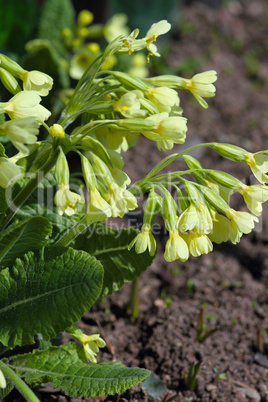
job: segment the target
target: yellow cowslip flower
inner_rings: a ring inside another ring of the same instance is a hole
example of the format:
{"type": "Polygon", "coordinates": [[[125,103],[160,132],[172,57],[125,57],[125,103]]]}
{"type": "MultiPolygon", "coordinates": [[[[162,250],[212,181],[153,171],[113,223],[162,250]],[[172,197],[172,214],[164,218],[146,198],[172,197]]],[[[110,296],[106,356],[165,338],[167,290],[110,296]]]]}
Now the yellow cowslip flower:
{"type": "Polygon", "coordinates": [[[137,142],[138,136],[139,138],[139,133],[133,132],[125,132],[110,128],[106,127],[103,127],[102,133],[103,133],[105,140],[106,147],[110,150],[114,150],[120,153],[122,151],[126,152],[129,148],[135,146],[137,142]]]}
{"type": "Polygon", "coordinates": [[[245,162],[249,165],[251,169],[253,174],[257,179],[260,183],[265,184],[263,183],[268,183],[268,152],[266,149],[265,151],[261,151],[256,153],[247,153],[247,152],[244,154],[246,158],[245,162]]]}
{"type": "Polygon", "coordinates": [[[207,235],[211,241],[216,243],[219,244],[223,242],[227,242],[229,238],[229,223],[228,219],[224,216],[220,214],[215,210],[211,208],[210,211],[212,217],[213,223],[213,227],[211,232],[207,235]]]}
{"type": "Polygon", "coordinates": [[[186,82],[184,88],[189,90],[197,100],[200,104],[202,106],[207,109],[208,105],[207,102],[202,98],[205,97],[214,97],[216,89],[214,85],[213,84],[217,79],[217,75],[216,71],[212,70],[194,75],[191,79],[187,80],[185,80],[186,82]]]}
{"type": "Polygon", "coordinates": [[[195,230],[199,234],[208,234],[212,231],[213,225],[212,219],[210,211],[207,206],[199,201],[197,201],[199,209],[192,203],[188,206],[186,210],[184,210],[179,218],[178,223],[179,231],[184,232],[195,230]]]}
{"type": "Polygon", "coordinates": [[[190,254],[195,257],[197,257],[203,254],[207,254],[213,250],[213,246],[211,241],[207,235],[203,234],[199,234],[195,231],[189,231],[189,233],[183,234],[181,235],[182,237],[185,241],[189,249],[190,254]]]}
{"type": "Polygon", "coordinates": [[[155,141],[160,141],[164,140],[171,141],[177,144],[181,144],[185,142],[187,127],[186,122],[187,124],[187,119],[183,117],[177,116],[173,116],[169,117],[167,112],[162,113],[153,115],[145,119],[145,122],[149,121],[154,123],[153,130],[149,131],[142,131],[142,134],[146,136],[146,137],[155,141]]]}
{"type": "Polygon", "coordinates": [[[148,249],[149,252],[151,256],[154,256],[156,251],[156,242],[154,237],[151,231],[151,225],[149,224],[144,224],[141,229],[141,230],[131,242],[128,247],[128,251],[129,250],[135,245],[135,250],[137,254],[139,254],[143,253],[148,249]]]}
{"type": "Polygon", "coordinates": [[[0,125],[0,130],[3,134],[8,136],[13,145],[23,154],[29,154],[29,149],[23,144],[34,144],[37,140],[37,136],[39,132],[39,125],[34,117],[28,117],[20,119],[14,120],[10,120],[0,125]]]}
{"type": "Polygon", "coordinates": [[[111,208],[113,218],[118,216],[123,217],[129,210],[133,210],[138,207],[136,198],[127,190],[123,187],[120,187],[116,182],[112,181],[111,182],[107,184],[108,191],[110,195],[109,204],[111,208]]]}
{"type": "Polygon", "coordinates": [[[258,216],[261,214],[262,210],[262,203],[266,202],[268,199],[268,188],[264,185],[254,185],[248,186],[242,183],[241,184],[241,189],[237,190],[243,197],[246,204],[249,210],[254,214],[258,216]]]}
{"type": "Polygon", "coordinates": [[[0,157],[0,186],[4,188],[6,188],[12,185],[18,180],[22,177],[22,173],[21,168],[7,158],[5,157],[0,157]]]}
{"type": "Polygon", "coordinates": [[[157,37],[160,35],[167,33],[171,28],[171,24],[166,21],[168,20],[162,20],[158,22],[153,24],[147,32],[145,37],[142,39],[146,41],[146,46],[149,51],[148,60],[149,62],[149,58],[152,54],[159,57],[160,55],[157,50],[157,48],[152,42],[156,41],[157,37]]]}
{"type": "Polygon", "coordinates": [[[59,215],[63,215],[64,212],[67,216],[70,216],[76,213],[76,204],[79,203],[84,203],[84,198],[77,194],[69,190],[69,185],[60,184],[54,198],[55,205],[58,207],[58,211],[59,215]]]}
{"type": "Polygon", "coordinates": [[[111,217],[112,214],[110,205],[106,202],[97,189],[92,190],[91,188],[90,193],[90,199],[88,205],[86,214],[87,222],[97,222],[105,220],[110,217],[111,217]]]}
{"type": "Polygon", "coordinates": [[[147,67],[146,66],[146,58],[143,54],[139,53],[137,53],[132,56],[131,61],[132,64],[128,71],[128,73],[135,76],[136,77],[141,78],[145,78],[149,75],[149,71],[147,67]]]}
{"type": "Polygon", "coordinates": [[[141,91],[137,90],[133,90],[128,92],[121,96],[121,98],[117,101],[116,101],[114,105],[114,109],[119,112],[125,117],[128,118],[143,117],[148,113],[144,110],[140,109],[141,105],[139,99],[143,97],[143,93],[141,91]]]}
{"type": "Polygon", "coordinates": [[[153,87],[145,90],[145,94],[148,99],[155,104],[160,113],[165,112],[169,113],[170,112],[172,107],[175,106],[179,106],[180,101],[177,93],[176,90],[166,87],[153,87]]]}
{"type": "Polygon", "coordinates": [[[254,227],[254,222],[258,222],[258,218],[255,216],[247,212],[241,211],[235,211],[234,209],[230,208],[226,211],[226,215],[229,220],[229,230],[231,242],[235,244],[239,242],[242,235],[250,233],[254,227]]]}
{"type": "Polygon", "coordinates": [[[178,259],[185,261],[189,258],[189,249],[184,239],[180,236],[178,231],[174,230],[169,232],[169,238],[166,243],[164,257],[167,262],[172,262],[178,259]]]}
{"type": "Polygon", "coordinates": [[[62,139],[63,138],[65,137],[65,132],[63,128],[60,124],[53,124],[49,129],[49,134],[50,132],[51,136],[62,139]]]}
{"type": "Polygon", "coordinates": [[[35,117],[37,121],[41,122],[47,120],[52,113],[44,107],[40,105],[41,98],[36,92],[32,91],[27,91],[25,90],[18,93],[14,96],[7,102],[0,102],[0,113],[6,112],[11,119],[19,119],[27,117],[35,117]]]}
{"type": "Polygon", "coordinates": [[[99,334],[89,335],[84,334],[81,329],[79,329],[75,324],[64,330],[68,333],[81,343],[82,345],[87,358],[93,363],[97,363],[96,356],[99,351],[99,348],[102,348],[106,346],[106,345],[105,341],[101,338],[99,334]]]}
{"type": "Polygon", "coordinates": [[[31,71],[23,70],[21,74],[20,73],[20,78],[23,82],[23,89],[29,91],[34,91],[41,96],[47,96],[53,85],[53,79],[48,75],[42,72],[36,71],[35,70],[31,71]]]}

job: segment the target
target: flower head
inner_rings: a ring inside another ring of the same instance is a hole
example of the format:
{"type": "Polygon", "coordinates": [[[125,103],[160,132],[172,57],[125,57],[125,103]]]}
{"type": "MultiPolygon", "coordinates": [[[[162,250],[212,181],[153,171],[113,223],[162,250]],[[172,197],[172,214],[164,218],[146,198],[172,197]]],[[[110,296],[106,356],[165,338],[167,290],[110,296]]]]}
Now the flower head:
{"type": "Polygon", "coordinates": [[[178,221],[179,228],[181,232],[185,232],[190,231],[194,229],[198,234],[207,234],[211,232],[213,225],[212,218],[209,210],[205,204],[198,202],[199,209],[192,203],[188,206],[186,210],[182,213],[178,221]]]}
{"type": "Polygon", "coordinates": [[[171,262],[180,259],[185,262],[189,257],[189,250],[187,244],[184,239],[180,236],[178,231],[176,230],[174,231],[170,231],[169,234],[169,238],[166,244],[165,249],[164,257],[166,261],[171,262]]]}
{"type": "Polygon", "coordinates": [[[250,233],[254,227],[254,222],[258,222],[258,218],[255,216],[247,212],[241,211],[235,211],[234,209],[230,208],[229,209],[226,214],[228,219],[229,219],[229,230],[231,242],[235,244],[239,242],[242,235],[250,233]]]}
{"type": "Polygon", "coordinates": [[[220,243],[228,241],[229,237],[229,222],[227,218],[216,211],[212,209],[210,211],[212,218],[213,222],[213,226],[212,230],[208,235],[209,239],[213,242],[220,244],[220,243]]]}
{"type": "Polygon", "coordinates": [[[23,82],[23,89],[29,91],[34,91],[41,96],[47,96],[53,85],[53,79],[48,75],[42,72],[37,71],[33,70],[34,71],[29,71],[23,70],[22,74],[20,76],[23,82]]]}
{"type": "Polygon", "coordinates": [[[142,134],[151,139],[156,141],[160,141],[165,140],[170,141],[173,143],[180,144],[184,143],[186,135],[187,127],[186,123],[188,119],[178,116],[173,116],[169,117],[167,112],[162,113],[153,115],[144,120],[147,121],[154,122],[154,126],[153,131],[142,131],[142,134]]]}
{"type": "Polygon", "coordinates": [[[84,203],[84,198],[79,195],[78,194],[71,191],[70,192],[69,185],[60,184],[62,185],[59,185],[59,189],[56,193],[54,199],[55,204],[58,208],[58,211],[59,215],[63,215],[64,212],[67,216],[70,216],[76,213],[76,204],[79,203],[84,203]]]}
{"type": "Polygon", "coordinates": [[[171,24],[166,21],[168,20],[162,20],[158,22],[153,24],[147,32],[146,35],[143,39],[145,40],[147,44],[146,46],[150,53],[149,52],[148,59],[150,55],[154,55],[159,57],[161,55],[157,52],[157,48],[152,42],[156,41],[157,37],[160,35],[167,33],[171,28],[171,24]]]}
{"type": "Polygon", "coordinates": [[[176,90],[166,87],[151,87],[153,88],[148,88],[145,92],[146,95],[148,99],[154,103],[159,111],[160,112],[165,112],[169,113],[170,112],[172,107],[175,106],[179,106],[180,101],[176,90]]]}
{"type": "Polygon", "coordinates": [[[183,234],[182,235],[182,236],[186,243],[189,249],[190,254],[195,257],[197,257],[203,254],[206,254],[212,251],[213,247],[212,243],[208,236],[204,234],[199,234],[195,231],[189,231],[189,233],[183,234]]]}
{"type": "Polygon", "coordinates": [[[0,129],[4,134],[8,136],[10,140],[17,149],[24,154],[28,154],[29,152],[28,148],[23,144],[34,144],[37,140],[37,136],[39,132],[39,124],[33,116],[24,118],[13,120],[8,121],[0,125],[0,129]]]}
{"type": "Polygon", "coordinates": [[[50,132],[51,136],[58,138],[62,138],[61,139],[65,137],[65,132],[63,128],[60,124],[53,124],[49,129],[49,134],[50,132]]]}
{"type": "Polygon", "coordinates": [[[245,155],[247,159],[245,161],[250,167],[254,175],[258,180],[260,183],[265,184],[263,183],[268,183],[268,151],[266,150],[267,151],[262,151],[255,153],[246,153],[245,155]]]}
{"type": "Polygon", "coordinates": [[[39,121],[44,121],[48,119],[51,114],[49,110],[39,104],[41,100],[40,96],[36,92],[32,91],[26,91],[26,90],[18,93],[14,96],[7,102],[0,104],[0,109],[7,113],[11,119],[18,119],[26,117],[35,117],[39,121]]]}
{"type": "Polygon", "coordinates": [[[242,183],[241,184],[241,189],[237,191],[242,195],[247,206],[250,211],[254,214],[258,216],[261,214],[262,210],[262,203],[266,202],[268,199],[268,188],[264,185],[254,185],[248,186],[242,183]]]}
{"type": "Polygon", "coordinates": [[[93,363],[97,363],[96,356],[99,351],[99,348],[102,348],[106,346],[106,345],[105,341],[101,338],[99,334],[89,335],[84,334],[75,324],[70,327],[68,327],[65,331],[67,332],[82,344],[85,353],[87,358],[93,363]]]}
{"type": "Polygon", "coordinates": [[[184,81],[186,81],[185,88],[188,89],[203,107],[207,109],[208,105],[206,101],[204,101],[203,97],[211,97],[215,96],[216,87],[212,84],[217,80],[217,75],[216,71],[212,70],[204,72],[194,75],[191,79],[187,80],[184,81]]]}
{"type": "Polygon", "coordinates": [[[144,110],[140,110],[140,104],[139,99],[143,97],[143,93],[141,91],[137,90],[133,90],[126,93],[114,104],[114,109],[120,112],[124,117],[128,118],[143,117],[148,113],[144,110]]]}
{"type": "Polygon", "coordinates": [[[129,250],[135,245],[135,250],[137,254],[139,254],[143,253],[148,249],[149,252],[151,256],[155,256],[156,246],[156,242],[154,237],[151,231],[151,225],[149,224],[144,224],[141,229],[141,232],[136,235],[136,236],[131,242],[128,247],[128,251],[129,250]]]}
{"type": "Polygon", "coordinates": [[[90,198],[86,213],[87,221],[88,222],[97,222],[105,220],[110,217],[111,217],[112,214],[110,205],[106,202],[97,189],[92,190],[91,188],[90,193],[90,198]]]}

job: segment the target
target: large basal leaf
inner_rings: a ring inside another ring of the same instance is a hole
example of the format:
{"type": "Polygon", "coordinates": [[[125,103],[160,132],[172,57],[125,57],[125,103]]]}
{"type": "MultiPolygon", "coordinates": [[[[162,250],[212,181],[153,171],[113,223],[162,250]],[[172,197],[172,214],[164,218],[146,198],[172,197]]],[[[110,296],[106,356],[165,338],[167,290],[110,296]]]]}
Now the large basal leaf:
{"type": "Polygon", "coordinates": [[[36,253],[28,252],[23,259],[18,259],[12,268],[3,269],[0,274],[0,341],[3,345],[11,347],[18,345],[34,343],[34,334],[42,333],[44,341],[53,338],[56,334],[80,319],[84,312],[90,308],[100,294],[103,277],[103,269],[99,261],[84,252],[71,249],[66,249],[51,247],[36,253]]]}
{"type": "Polygon", "coordinates": [[[126,368],[123,364],[118,361],[98,364],[88,364],[85,359],[83,349],[73,343],[68,343],[60,347],[51,347],[42,351],[36,350],[31,353],[10,358],[6,363],[25,379],[32,387],[45,382],[52,382],[53,386],[62,388],[65,393],[76,396],[95,397],[99,395],[105,395],[119,393],[144,380],[150,373],[148,370],[137,368],[126,368]]]}
{"type": "Polygon", "coordinates": [[[127,229],[115,230],[104,224],[99,223],[89,227],[88,230],[80,234],[76,239],[73,246],[76,249],[83,250],[96,257],[102,264],[104,268],[104,280],[103,284],[102,295],[111,294],[115,291],[119,290],[125,283],[131,281],[138,276],[150,266],[154,257],[150,256],[148,251],[141,254],[137,254],[134,249],[128,250],[128,246],[132,239],[137,235],[138,231],[133,229],[127,229]]]}
{"type": "Polygon", "coordinates": [[[68,28],[72,30],[74,23],[74,18],[75,14],[73,6],[71,0],[46,0],[43,6],[42,11],[40,22],[39,29],[38,37],[44,39],[50,40],[55,46],[60,51],[63,42],[62,37],[62,32],[64,28],[68,28]]]}
{"type": "Polygon", "coordinates": [[[23,257],[26,252],[43,247],[47,243],[48,239],[52,232],[52,226],[50,222],[46,218],[37,216],[16,224],[11,225],[7,230],[1,233],[0,238],[0,267],[5,267],[9,266],[14,263],[16,258],[23,257]]]}

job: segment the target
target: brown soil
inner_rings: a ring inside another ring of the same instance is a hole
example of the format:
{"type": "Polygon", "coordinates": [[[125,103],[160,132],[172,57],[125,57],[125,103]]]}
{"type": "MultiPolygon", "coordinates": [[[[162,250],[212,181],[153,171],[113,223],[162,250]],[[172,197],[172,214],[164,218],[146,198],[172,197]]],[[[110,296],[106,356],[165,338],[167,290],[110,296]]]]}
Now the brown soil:
{"type": "MultiPolygon", "coordinates": [[[[121,360],[124,365],[144,367],[156,374],[167,387],[156,401],[161,401],[169,391],[169,397],[176,395],[175,401],[268,401],[268,355],[257,350],[257,334],[261,329],[263,343],[268,342],[268,219],[266,206],[260,223],[252,234],[243,237],[240,243],[235,246],[230,243],[215,246],[213,252],[198,258],[191,257],[187,262],[166,263],[163,258],[165,234],[163,229],[158,237],[158,254],[151,267],[140,277],[140,316],[134,324],[126,313],[131,285],[126,285],[122,290],[107,298],[85,314],[80,323],[85,332],[91,333],[93,326],[101,325],[102,334],[112,347],[99,354],[99,361],[121,360]],[[196,327],[199,313],[202,305],[205,309],[207,329],[218,328],[203,344],[197,341],[196,327]],[[194,390],[188,391],[183,378],[189,370],[190,364],[202,361],[194,390]]],[[[174,67],[188,57],[195,57],[202,65],[199,71],[213,69],[218,72],[217,97],[208,100],[209,110],[204,110],[187,94],[182,94],[181,103],[188,121],[188,146],[205,141],[229,142],[243,147],[252,152],[268,148],[268,66],[267,61],[268,39],[268,5],[266,0],[244,1],[232,1],[220,9],[212,9],[198,2],[183,8],[180,33],[175,32],[168,64],[174,67]]],[[[133,181],[139,179],[164,156],[145,138],[140,138],[137,147],[127,153],[126,169],[133,181]]],[[[42,401],[150,401],[149,392],[140,384],[120,395],[97,398],[69,398],[47,387],[40,389],[39,396],[42,401]]],[[[247,168],[223,159],[213,152],[194,153],[205,167],[215,167],[234,174],[240,179],[249,179],[250,172],[247,168]]],[[[182,166],[180,161],[174,163],[173,170],[182,166]]],[[[236,208],[242,206],[241,199],[235,201],[236,208]]]]}

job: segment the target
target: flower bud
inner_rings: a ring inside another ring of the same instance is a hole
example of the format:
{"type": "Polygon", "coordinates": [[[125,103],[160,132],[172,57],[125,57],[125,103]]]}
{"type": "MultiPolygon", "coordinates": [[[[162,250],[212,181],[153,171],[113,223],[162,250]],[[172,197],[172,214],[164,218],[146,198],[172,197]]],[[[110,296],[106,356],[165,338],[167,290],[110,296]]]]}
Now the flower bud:
{"type": "Polygon", "coordinates": [[[247,158],[247,151],[237,146],[225,143],[212,143],[208,144],[208,146],[213,149],[222,156],[228,159],[238,162],[246,162],[247,158]]]}
{"type": "Polygon", "coordinates": [[[14,95],[21,91],[21,89],[16,79],[13,75],[12,75],[6,70],[2,68],[0,68],[0,79],[2,83],[8,91],[14,95]]]}
{"type": "Polygon", "coordinates": [[[62,139],[63,138],[65,137],[65,132],[62,126],[58,124],[56,124],[52,125],[49,129],[49,133],[51,134],[51,136],[62,139]]]}

